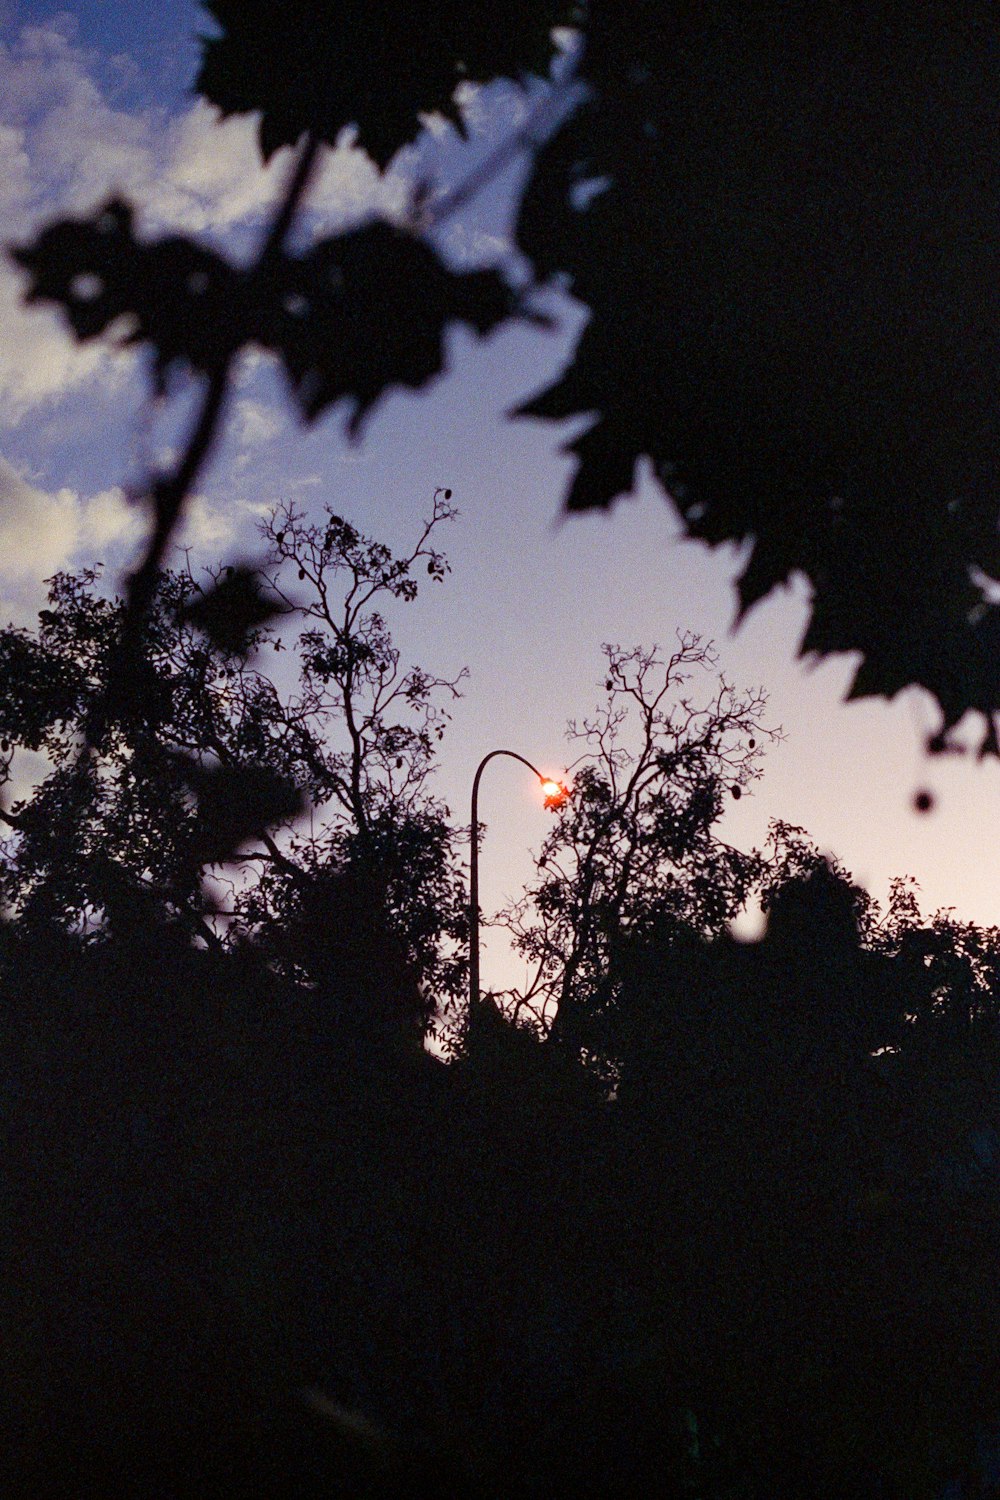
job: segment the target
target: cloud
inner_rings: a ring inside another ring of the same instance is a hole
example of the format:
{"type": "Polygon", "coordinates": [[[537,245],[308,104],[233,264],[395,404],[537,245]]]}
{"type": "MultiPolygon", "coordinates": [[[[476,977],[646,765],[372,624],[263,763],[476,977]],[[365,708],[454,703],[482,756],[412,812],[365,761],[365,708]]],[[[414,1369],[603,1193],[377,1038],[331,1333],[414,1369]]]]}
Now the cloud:
{"type": "Polygon", "coordinates": [[[256,521],[269,517],[274,509],[274,504],[264,501],[258,501],[242,500],[237,503],[239,509],[246,515],[250,516],[256,521]]]}
{"type": "Polygon", "coordinates": [[[438,239],[439,248],[453,266],[463,269],[476,267],[501,265],[511,257],[514,248],[509,237],[484,229],[479,229],[463,220],[457,219],[448,224],[444,232],[438,239]]]}
{"type": "Polygon", "coordinates": [[[195,100],[181,115],[171,118],[160,108],[130,109],[117,108],[99,84],[101,57],[78,46],[58,20],[44,26],[25,26],[11,45],[0,44],[0,124],[9,134],[2,161],[14,155],[18,171],[0,187],[0,201],[9,213],[12,194],[22,209],[78,213],[87,211],[110,192],[120,192],[136,202],[148,227],[181,226],[195,232],[209,228],[222,229],[271,203],[279,189],[282,162],[262,170],[253,142],[252,122],[243,118],[216,124],[218,114],[202,100],[195,100]]]}
{"type": "Polygon", "coordinates": [[[82,515],[78,546],[92,553],[136,547],[147,529],[141,510],[129,502],[120,486],[112,486],[81,503],[82,515]]]}
{"type": "MultiPolygon", "coordinates": [[[[199,98],[175,116],[158,107],[120,108],[99,80],[109,72],[126,70],[129,59],[105,59],[77,44],[68,18],[56,18],[47,24],[24,26],[12,42],[0,43],[0,215],[6,241],[28,241],[41,224],[60,214],[88,212],[111,193],[124,194],[137,207],[140,229],[150,234],[178,230],[219,240],[258,224],[277,199],[290,166],[290,150],[278,151],[266,169],[260,164],[254,117],[221,119],[214,108],[199,98]]],[[[0,423],[14,424],[33,408],[74,389],[91,387],[105,395],[119,390],[135,367],[135,354],[99,344],[75,345],[54,309],[21,306],[22,277],[5,258],[0,260],[0,316],[5,335],[0,347],[0,423]]],[[[309,201],[315,223],[326,232],[377,210],[399,213],[408,191],[403,177],[380,176],[367,154],[346,142],[325,155],[309,201]]]]}
{"type": "MultiPolygon", "coordinates": [[[[18,471],[8,460],[0,456],[0,614],[4,623],[13,616],[20,624],[32,621],[46,594],[44,580],[59,571],[105,562],[113,577],[138,550],[148,531],[145,508],[132,504],[118,485],[86,497],[68,486],[48,491],[18,471]]],[[[189,498],[177,545],[214,559],[231,542],[237,530],[231,507],[222,508],[202,493],[189,498]]]]}
{"type": "Polygon", "coordinates": [[[81,523],[79,500],[75,492],[66,487],[51,493],[32,485],[4,459],[0,457],[0,569],[4,578],[20,583],[44,577],[65,566],[77,546],[81,523]]]}
{"type": "Polygon", "coordinates": [[[144,516],[129,503],[120,487],[112,487],[91,496],[82,496],[68,486],[50,491],[32,482],[0,455],[0,606],[5,621],[10,616],[22,623],[32,619],[45,598],[44,579],[62,570],[104,559],[109,552],[118,560],[136,547],[145,530],[144,516]]]}
{"type": "Polygon", "coordinates": [[[190,497],[186,503],[183,521],[176,546],[198,552],[205,551],[210,552],[223,547],[233,539],[235,529],[230,508],[222,509],[204,495],[197,494],[190,497]]]}
{"type": "Polygon", "coordinates": [[[232,432],[237,442],[246,447],[252,447],[269,441],[278,435],[284,425],[283,417],[278,411],[257,399],[247,397],[236,400],[232,420],[232,432]]]}
{"type": "Polygon", "coordinates": [[[6,263],[0,263],[0,325],[4,329],[0,346],[0,424],[13,425],[30,410],[82,385],[99,383],[103,394],[109,397],[122,387],[134,362],[134,356],[101,344],[79,345],[70,338],[58,313],[52,308],[26,309],[21,300],[21,280],[6,263]]]}

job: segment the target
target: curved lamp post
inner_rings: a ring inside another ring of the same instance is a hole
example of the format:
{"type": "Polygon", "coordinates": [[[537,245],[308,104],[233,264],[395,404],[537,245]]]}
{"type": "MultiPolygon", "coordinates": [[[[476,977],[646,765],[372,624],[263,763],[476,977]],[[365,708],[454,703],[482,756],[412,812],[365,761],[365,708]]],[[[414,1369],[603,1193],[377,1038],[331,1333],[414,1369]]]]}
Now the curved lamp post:
{"type": "Polygon", "coordinates": [[[480,999],[479,935],[478,822],[478,796],[480,779],[487,764],[497,756],[507,756],[521,763],[536,776],[545,794],[544,807],[552,809],[559,807],[569,796],[568,788],[551,778],[547,777],[522,755],[506,749],[498,749],[488,753],[482,760],[476,770],[473,782],[471,804],[471,832],[469,912],[470,920],[469,940],[470,944],[469,985],[470,1015],[480,999]]]}

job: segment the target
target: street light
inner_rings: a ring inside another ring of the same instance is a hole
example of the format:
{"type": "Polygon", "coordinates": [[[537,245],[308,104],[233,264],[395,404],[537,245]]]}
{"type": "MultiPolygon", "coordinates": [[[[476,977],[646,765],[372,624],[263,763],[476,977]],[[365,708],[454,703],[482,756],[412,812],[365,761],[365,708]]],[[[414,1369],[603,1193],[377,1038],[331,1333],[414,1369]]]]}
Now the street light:
{"type": "Polygon", "coordinates": [[[516,752],[504,749],[499,749],[490,752],[483,758],[476,770],[472,788],[471,813],[470,891],[469,904],[470,930],[469,987],[470,1017],[480,998],[479,931],[478,827],[478,796],[480,779],[487,764],[497,756],[506,756],[516,760],[528,768],[536,777],[544,794],[544,806],[550,810],[557,810],[570,797],[569,789],[561,783],[544,775],[531,762],[516,752]]]}

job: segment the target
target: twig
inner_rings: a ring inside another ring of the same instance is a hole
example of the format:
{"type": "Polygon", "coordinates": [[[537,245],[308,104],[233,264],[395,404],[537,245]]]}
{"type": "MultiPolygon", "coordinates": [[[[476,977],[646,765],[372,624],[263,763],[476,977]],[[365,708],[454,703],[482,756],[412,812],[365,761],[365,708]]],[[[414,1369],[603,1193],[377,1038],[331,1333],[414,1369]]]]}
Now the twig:
{"type": "MultiPolygon", "coordinates": [[[[187,498],[216,441],[228,392],[231,367],[239,351],[234,343],[212,375],[187,446],[174,472],[149,486],[155,510],[155,526],[142,563],[129,580],[120,646],[122,665],[126,673],[135,663],[143,624],[157,587],[161,565],[187,498]]],[[[249,274],[251,278],[265,270],[280,254],[314,170],[319,148],[318,138],[311,134],[304,137],[288,185],[266,236],[255,266],[249,274]]],[[[106,718],[107,700],[99,705],[97,716],[87,732],[90,745],[96,743],[106,718]]]]}
{"type": "MultiPolygon", "coordinates": [[[[134,634],[137,622],[144,616],[152,597],[164,553],[188,493],[210,452],[216,438],[228,388],[230,368],[239,348],[234,346],[211,379],[202,404],[202,408],[185,452],[172,476],[153,485],[152,489],[156,510],[156,527],[141,568],[130,578],[127,610],[123,634],[126,638],[134,634]]],[[[286,190],[270,228],[251,276],[259,274],[279,255],[312,174],[318,154],[319,140],[311,134],[305,137],[286,190]]]]}

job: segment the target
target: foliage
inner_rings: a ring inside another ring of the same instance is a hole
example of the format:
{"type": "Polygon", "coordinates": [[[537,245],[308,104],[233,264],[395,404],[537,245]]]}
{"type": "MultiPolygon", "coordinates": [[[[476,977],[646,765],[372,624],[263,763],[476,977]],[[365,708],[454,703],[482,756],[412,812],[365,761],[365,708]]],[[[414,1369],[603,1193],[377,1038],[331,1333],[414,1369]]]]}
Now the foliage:
{"type": "MultiPolygon", "coordinates": [[[[2,818],[10,830],[2,872],[3,899],[9,911],[29,926],[57,924],[84,935],[130,899],[148,899],[181,914],[204,934],[201,871],[218,853],[218,820],[229,821],[228,833],[241,835],[298,810],[283,782],[248,805],[225,812],[209,759],[243,739],[243,725],[229,716],[229,673],[240,666],[206,650],[195,630],[178,626],[177,611],[188,595],[188,583],[176,575],[163,577],[155,608],[146,618],[143,715],[128,709],[106,720],[90,754],[79,754],[95,704],[105,697],[114,665],[122,605],[95,592],[96,570],[54,576],[36,635],[10,626],[0,634],[6,688],[2,712],[4,783],[11,781],[18,748],[40,752],[48,769],[31,794],[16,800],[2,818]],[[206,759],[200,794],[188,783],[206,759]]],[[[240,746],[250,778],[268,775],[248,746],[240,746]]]]}
{"type": "Polygon", "coordinates": [[[963,6],[930,5],[915,28],[903,7],[814,5],[802,16],[780,5],[693,7],[635,4],[625,19],[609,4],[588,8],[580,73],[592,90],[583,106],[541,153],[520,214],[519,240],[542,274],[564,273],[591,314],[573,362],[556,384],[523,409],[550,418],[595,411],[596,421],[569,445],[580,461],[567,501],[572,509],[607,504],[632,485],[636,459],[648,454],[676,502],[688,533],[711,543],[751,539],[739,585],[741,613],[797,571],[811,580],[814,607],[801,649],[819,654],[856,649],[863,655],[852,692],[891,694],[914,680],[936,693],[949,725],[969,706],[989,713],[999,705],[994,671],[998,614],[970,570],[996,577],[1000,569],[993,481],[999,432],[990,376],[976,354],[995,340],[996,240],[982,164],[996,157],[986,131],[998,18],[976,0],[963,6]]]}
{"type": "Polygon", "coordinates": [[[94,574],[56,578],[37,632],[0,631],[0,765],[9,780],[15,746],[42,754],[51,766],[35,794],[10,808],[2,894],[17,921],[0,928],[9,1139],[2,1397],[12,1494],[62,1491],[108,1423],[118,1472],[138,1432],[146,1477],[188,1392],[219,1435],[243,1412],[322,1374],[381,1417],[449,1430],[502,1494],[720,1492],[690,1435],[723,1435],[749,1493],[934,1495],[997,1422],[997,936],[940,913],[927,921],[900,884],[882,914],[788,829],[777,830],[765,941],[745,946],[716,934],[762,864],[728,853],[714,831],[723,792],[752,782],[762,731],[754,695],[661,720],[642,654],[610,654],[609,706],[584,725],[578,798],[556,821],[522,934],[567,1031],[625,1014],[619,1101],[598,1106],[569,1049],[492,1037],[489,1086],[477,1089],[475,1055],[442,1080],[429,1058],[364,1075],[345,1047],[316,1048],[324,1023],[273,969],[361,984],[398,998],[403,970],[453,985],[461,908],[446,813],[425,792],[448,682],[402,671],[374,597],[408,598],[410,572],[333,516],[329,532],[288,511],[272,526],[272,584],[219,569],[203,599],[192,576],[160,572],[184,505],[221,429],[235,354],[250,340],[278,354],[304,420],[343,399],[356,426],[386,389],[433,378],[453,319],[486,333],[526,308],[495,274],[451,272],[428,235],[520,154],[528,159],[516,237],[541,277],[562,277],[590,313],[574,360],[524,411],[593,421],[573,439],[572,509],[611,504],[648,454],[693,538],[745,542],[741,610],[799,572],[813,592],[806,652],[858,651],[857,695],[921,683],[938,697],[947,731],[967,708],[998,711],[994,223],[996,9],[979,0],[921,7],[612,4],[418,8],[214,3],[199,87],[224,112],[259,110],[263,155],[297,141],[289,182],[253,261],[243,267],[183,236],[142,240],[124,202],[51,226],[17,251],[31,297],[61,306],[76,337],[116,336],[149,344],[161,389],[187,368],[202,382],[201,407],[177,465],[146,479],[153,534],[123,602],[101,598],[94,574]],[[321,151],[352,123],[380,166],[412,139],[422,109],[460,121],[454,82],[544,69],[550,28],[576,25],[579,85],[532,85],[548,104],[450,194],[420,183],[401,223],[372,222],[293,251],[321,151]],[[271,962],[250,983],[246,951],[194,953],[190,931],[218,946],[202,872],[241,847],[250,869],[232,911],[271,962]],[[297,697],[283,699],[252,651],[278,645],[267,600],[305,613],[297,697]],[[398,947],[346,943],[360,910],[395,918],[398,947]],[[303,792],[329,820],[316,838],[280,832],[303,792]],[[627,700],[640,715],[638,749],[617,739],[627,700]],[[108,924],[108,942],[72,947],[58,937],[108,924]],[[325,612],[324,586],[346,584],[346,613],[325,612]],[[710,742],[712,714],[729,716],[732,741],[710,742]],[[667,1436],[681,1427],[688,1460],[681,1473],[667,1436]],[[312,605],[284,584],[297,566],[312,605]]]}
{"type": "Polygon", "coordinates": [[[265,161],[282,145],[294,145],[305,131],[333,146],[346,125],[356,124],[361,143],[381,168],[418,132],[420,115],[435,112],[461,129],[465,128],[454,94],[459,83],[544,73],[550,60],[552,28],[571,21],[579,8],[566,0],[549,0],[526,9],[520,0],[509,0],[488,10],[451,0],[435,4],[432,13],[422,6],[402,8],[385,0],[351,0],[331,11],[311,0],[297,0],[279,14],[263,0],[205,0],[205,6],[224,34],[203,41],[203,63],[196,87],[226,114],[260,110],[260,146],[265,161]],[[372,57],[380,59],[377,74],[370,67],[372,57]],[[366,78],[361,69],[363,58],[370,65],[366,78]]]}
{"type": "Polygon", "coordinates": [[[567,501],[572,509],[609,504],[632,485],[637,458],[648,454],[694,538],[749,541],[739,588],[741,612],[797,572],[809,578],[814,602],[803,651],[861,653],[852,693],[892,694],[914,681],[938,696],[945,732],[971,707],[990,717],[997,706],[997,608],[990,588],[1000,573],[993,480],[998,430],[988,351],[996,341],[996,246],[988,192],[996,12],[982,0],[924,6],[918,27],[904,6],[813,5],[803,17],[776,3],[753,7],[616,6],[504,3],[499,14],[448,4],[427,15],[374,5],[268,7],[215,0],[206,8],[222,32],[204,40],[199,89],[226,113],[259,111],[262,154],[298,142],[295,170],[256,261],[244,270],[180,235],[150,245],[135,238],[129,206],[114,201],[88,220],[59,222],[15,254],[30,276],[28,295],[60,303],[78,337],[92,337],[126,314],[129,337],[151,341],[160,373],[179,361],[210,375],[201,415],[177,470],[148,483],[156,524],[147,559],[130,587],[132,618],[148,605],[154,572],[221,419],[231,359],[249,338],[279,353],[305,418],[350,397],[356,422],[391,384],[420,385],[440,369],[443,327],[457,317],[484,332],[520,310],[494,273],[453,274],[425,236],[519,154],[529,161],[516,236],[541,277],[563,276],[591,313],[574,359],[553,386],[522,409],[551,419],[591,413],[592,424],[569,443],[579,463],[567,501]],[[551,28],[576,26],[578,79],[547,84],[548,114],[519,130],[449,195],[427,181],[415,189],[405,226],[372,222],[294,254],[286,248],[321,151],[352,123],[380,167],[413,138],[421,112],[437,111],[462,128],[458,81],[545,73],[551,28]]]}
{"type": "Polygon", "coordinates": [[[60,222],[43,230],[34,246],[16,251],[16,259],[31,274],[27,301],[54,300],[65,308],[73,333],[82,341],[105,334],[117,323],[124,343],[148,342],[155,351],[158,382],[162,390],[171,371],[177,367],[213,376],[224,375],[235,352],[250,340],[280,355],[304,418],[314,419],[336,400],[353,397],[352,431],[358,430],[366,413],[386,388],[396,385],[419,388],[441,370],[443,330],[449,320],[463,319],[485,334],[510,311],[510,298],[495,272],[450,273],[426,245],[403,230],[377,222],[313,244],[307,252],[243,272],[219,255],[179,236],[148,244],[135,237],[131,207],[115,198],[81,220],[60,222]]]}
{"type": "Polygon", "coordinates": [[[668,658],[650,649],[606,645],[605,703],[589,718],[569,724],[568,740],[583,749],[573,766],[572,795],[561,806],[538,855],[538,877],[499,918],[513,931],[516,948],[536,970],[527,990],[510,994],[515,1014],[526,1011],[553,1034],[605,1049],[618,1007],[624,950],[656,925],[668,922],[706,935],[719,933],[742,907],[763,870],[760,854],[737,851],[720,836],[717,826],[728,798],[739,798],[757,778],[765,744],[780,738],[780,731],[765,726],[766,698],[761,688],[740,692],[721,675],[701,696],[688,683],[717,673],[717,656],[712,646],[691,633],[682,633],[668,658]]]}
{"type": "Polygon", "coordinates": [[[773,919],[775,909],[783,906],[814,879],[841,893],[841,904],[847,911],[855,933],[867,946],[879,942],[879,929],[886,921],[894,931],[896,924],[914,916],[916,909],[901,905],[902,892],[911,888],[908,879],[901,879],[893,884],[887,911],[883,914],[874,898],[853,880],[851,875],[836,857],[821,852],[806,830],[779,819],[771,819],[768,826],[768,838],[765,846],[766,868],[760,891],[761,911],[773,919]]]}
{"type": "MultiPolygon", "coordinates": [[[[623,1135],[650,1153],[644,1173],[665,1233],[663,1260],[652,1264],[647,1293],[674,1327],[674,1353],[700,1419],[734,1445],[761,1492],[848,1496],[884,1488],[887,1494],[936,1496],[969,1458],[978,1432],[995,1430],[999,1370],[990,1353],[989,1264],[997,1245],[998,1144],[995,1087],[998,1041],[995,1015],[960,1029],[947,1016],[914,1018],[925,978],[892,943],[860,942],[850,881],[819,862],[810,873],[791,875],[771,902],[766,933],[758,944],[654,935],[632,954],[626,981],[633,1026],[617,1092],[623,1135]]],[[[982,948],[998,953],[998,934],[982,932],[982,948]]],[[[895,904],[904,930],[920,918],[895,904]]]]}
{"type": "Polygon", "coordinates": [[[1000,1052],[995,1025],[944,1037],[944,1047],[871,1054],[870,1028],[843,1024],[881,994],[906,1007],[906,961],[844,942],[835,962],[819,966],[807,933],[831,896],[825,882],[771,920],[762,942],[647,940],[626,979],[650,1024],[625,1060],[616,1102],[603,1101],[578,1060],[483,1008],[462,1061],[448,1069],[420,1050],[394,1056],[350,1049],[341,1012],[325,996],[281,981],[247,948],[199,953],[181,932],[154,925],[90,949],[0,925],[0,1097],[8,1101],[6,1275],[0,1281],[4,1493],[201,1493],[205,1476],[245,1474],[247,1493],[283,1495],[292,1474],[304,1494],[369,1493],[362,1474],[393,1452],[455,1461],[455,1481],[425,1491],[416,1477],[387,1490],[521,1499],[540,1494],[852,1497],[872,1493],[935,1500],[948,1480],[977,1470],[977,1436],[997,1426],[1000,1153],[995,1082],[1000,1052]],[[347,1452],[297,1404],[303,1388],[332,1416],[349,1411],[360,1446],[347,1452]]]}
{"type": "MultiPolygon", "coordinates": [[[[203,586],[191,572],[163,573],[152,611],[146,617],[141,700],[108,719],[88,756],[78,751],[96,702],[107,700],[124,603],[101,596],[97,572],[55,576],[36,634],[11,627],[0,633],[0,666],[8,688],[0,714],[2,779],[10,781],[18,748],[39,752],[49,768],[32,793],[0,815],[10,829],[0,880],[4,902],[22,923],[54,922],[82,934],[99,933],[141,895],[213,944],[250,936],[278,961],[277,935],[294,907],[347,869],[367,872],[373,930],[381,914],[402,943],[410,979],[444,998],[461,986],[464,901],[449,812],[428,793],[435,753],[462,677],[449,682],[416,667],[404,668],[378,600],[413,600],[418,562],[438,581],[449,569],[433,533],[455,514],[440,492],[413,548],[399,558],[330,511],[323,525],[308,523],[292,507],[280,506],[262,527],[270,548],[269,579],[243,567],[219,567],[203,586]],[[259,666],[262,651],[285,649],[272,618],[299,618],[297,690],[283,693],[259,666]],[[205,882],[239,851],[238,870],[230,875],[232,899],[209,925],[215,904],[205,882]],[[308,799],[313,811],[308,834],[292,825],[308,799]]],[[[297,950],[282,949],[283,962],[315,979],[330,967],[301,941],[297,950]]]]}
{"type": "Polygon", "coordinates": [[[1000,929],[958,918],[948,907],[927,915],[921,909],[918,883],[911,877],[894,877],[884,905],[858,885],[837,859],[822,855],[804,830],[774,819],[766,849],[767,867],[761,898],[772,946],[785,940],[819,972],[828,977],[839,952],[858,950],[884,962],[880,1043],[893,1053],[937,1048],[979,1034],[992,1033],[1000,1016],[1000,929]]]}
{"type": "Polygon", "coordinates": [[[405,667],[379,605],[381,598],[409,603],[416,599],[418,565],[432,582],[441,582],[451,569],[434,542],[436,529],[456,516],[448,490],[438,491],[417,539],[406,554],[398,556],[328,510],[325,522],[310,522],[292,506],[281,505],[261,528],[269,547],[270,588],[305,625],[298,638],[299,688],[287,709],[287,733],[303,757],[303,787],[319,819],[292,834],[285,863],[264,850],[260,884],[237,898],[237,910],[257,939],[280,951],[284,924],[303,915],[304,874],[314,880],[344,867],[365,871],[375,879],[391,923],[404,937],[414,977],[440,998],[454,998],[462,991],[465,969],[466,897],[449,810],[429,793],[435,753],[448,723],[447,701],[458,698],[465,671],[448,680],[415,666],[405,667]]]}

